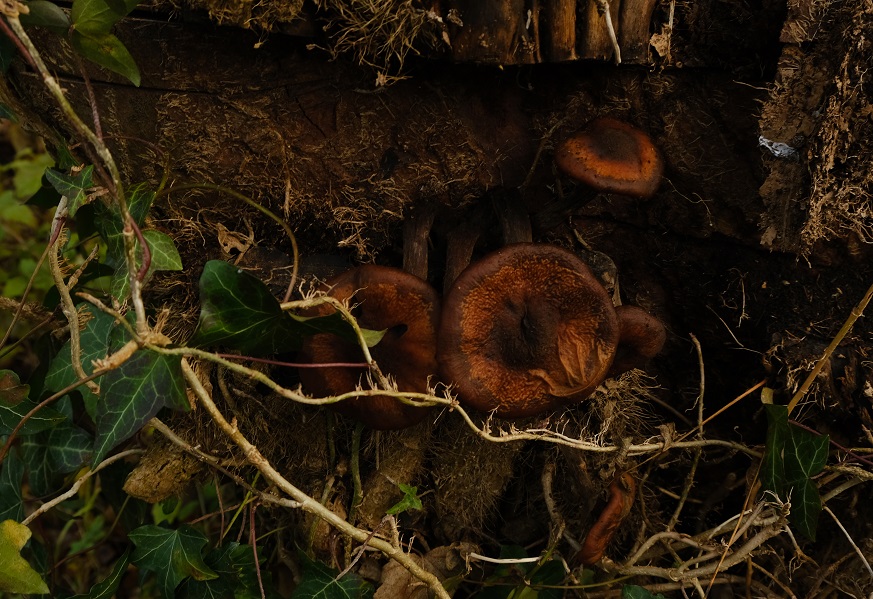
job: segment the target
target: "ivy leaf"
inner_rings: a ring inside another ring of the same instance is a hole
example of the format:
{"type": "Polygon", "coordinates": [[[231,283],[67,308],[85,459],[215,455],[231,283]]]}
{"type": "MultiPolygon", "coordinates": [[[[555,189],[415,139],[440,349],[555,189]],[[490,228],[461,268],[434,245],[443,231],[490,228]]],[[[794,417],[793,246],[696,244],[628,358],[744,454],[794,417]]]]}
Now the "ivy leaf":
{"type": "Polygon", "coordinates": [[[22,488],[25,467],[14,447],[7,455],[2,463],[0,474],[0,522],[8,519],[19,521],[23,518],[23,507],[22,488]]]}
{"type": "Polygon", "coordinates": [[[61,36],[65,36],[69,29],[71,22],[65,11],[55,4],[47,0],[31,0],[26,3],[29,10],[29,14],[21,14],[19,18],[22,24],[26,26],[32,26],[43,27],[61,36]]]}
{"type": "Polygon", "coordinates": [[[761,477],[763,486],[784,498],[790,494],[791,500],[791,512],[788,520],[799,532],[811,540],[815,540],[818,519],[822,508],[821,500],[817,487],[812,479],[823,470],[828,456],[829,438],[825,435],[820,436],[788,422],[788,407],[769,404],[765,406],[768,418],[767,442],[761,470],[761,477]]]}
{"type": "MultiPolygon", "coordinates": [[[[88,319],[83,330],[80,335],[81,363],[85,374],[93,373],[93,361],[105,358],[108,353],[109,335],[118,325],[112,316],[103,312],[90,307],[84,307],[79,318],[88,319]]],[[[44,386],[46,390],[52,393],[59,391],[76,382],[78,378],[72,366],[71,344],[69,340],[53,359],[46,374],[44,386]]],[[[98,399],[88,387],[83,384],[77,388],[82,393],[86,409],[92,420],[96,420],[97,403],[98,399]]]]}
{"type": "Polygon", "coordinates": [[[114,34],[79,30],[78,28],[73,30],[71,40],[74,49],[83,57],[109,70],[125,77],[138,88],[141,82],[141,74],[133,58],[122,42],[114,34]]]}
{"type": "Polygon", "coordinates": [[[368,597],[372,597],[373,591],[371,585],[353,573],[347,573],[341,578],[337,579],[339,572],[320,562],[302,556],[304,560],[302,579],[290,599],[356,599],[368,597]]]}
{"type": "Polygon", "coordinates": [[[622,599],[666,599],[662,593],[654,594],[642,587],[634,585],[626,585],[622,587],[622,599]]]}
{"type": "MultiPolygon", "coordinates": [[[[120,300],[126,299],[128,292],[128,274],[124,241],[124,224],[118,211],[113,207],[107,207],[102,204],[96,204],[95,225],[99,234],[106,243],[107,249],[105,264],[114,271],[110,288],[114,296],[120,300]]],[[[142,229],[147,214],[156,195],[144,183],[129,188],[128,209],[137,226],[142,229]]],[[[159,255],[158,260],[164,260],[162,270],[181,270],[181,260],[175,247],[169,238],[159,233],[153,237],[157,242],[157,251],[152,247],[151,234],[147,229],[143,234],[154,253],[159,255]],[[168,245],[173,247],[169,250],[168,245]]],[[[136,240],[137,265],[141,264],[139,241],[136,240]]]]}
{"type": "Polygon", "coordinates": [[[136,546],[131,559],[141,569],[152,572],[156,575],[159,588],[164,599],[172,599],[176,588],[181,581],[189,577],[199,581],[215,579],[219,576],[204,562],[201,551],[207,542],[206,537],[190,526],[184,525],[175,530],[167,529],[152,525],[147,525],[130,532],[128,536],[136,546]]]}
{"type": "MultiPolygon", "coordinates": [[[[298,349],[304,336],[322,332],[329,332],[354,340],[353,331],[338,313],[321,317],[304,317],[289,314],[282,310],[278,301],[260,280],[236,267],[222,261],[208,261],[200,278],[201,311],[197,329],[189,344],[196,346],[224,345],[250,355],[266,355],[298,349]]],[[[370,332],[370,339],[378,341],[384,332],[370,332]]]]}
{"type": "MultiPolygon", "coordinates": [[[[36,407],[36,403],[28,399],[29,385],[21,385],[17,373],[9,370],[0,370],[0,436],[9,435],[27,413],[36,407]]],[[[27,420],[18,433],[22,435],[31,435],[52,428],[67,418],[51,407],[44,407],[27,420]]]]}
{"type": "Polygon", "coordinates": [[[0,592],[6,592],[14,594],[49,594],[49,588],[34,569],[21,557],[20,552],[31,536],[31,531],[25,526],[11,520],[0,522],[0,592]]]}
{"type": "Polygon", "coordinates": [[[87,190],[93,187],[93,165],[88,165],[75,175],[68,175],[53,169],[48,169],[45,174],[47,180],[55,189],[60,194],[67,197],[68,201],[68,211],[71,218],[75,217],[76,211],[84,204],[87,197],[87,190]]]}
{"type": "MultiPolygon", "coordinates": [[[[106,243],[107,249],[105,263],[115,270],[120,265],[125,264],[124,227],[120,214],[116,208],[97,203],[95,213],[95,225],[99,234],[106,243]]],[[[128,209],[133,219],[140,228],[144,226],[145,218],[156,195],[143,184],[138,184],[128,188],[128,209]]]]}
{"type": "MultiPolygon", "coordinates": [[[[217,574],[217,578],[203,581],[190,579],[184,581],[178,594],[188,599],[253,599],[261,597],[253,550],[251,546],[232,542],[209,552],[205,559],[206,564],[217,574]]],[[[261,574],[264,585],[264,592],[269,599],[276,599],[280,597],[273,586],[268,570],[262,567],[261,574]]]]}
{"type": "Polygon", "coordinates": [[[829,435],[817,435],[796,425],[788,426],[788,432],[784,458],[786,479],[790,483],[812,478],[817,475],[823,470],[827,460],[829,444],[829,435]]]}
{"type": "Polygon", "coordinates": [[[116,446],[132,436],[164,407],[187,411],[189,406],[185,393],[180,357],[164,355],[151,350],[139,350],[120,367],[108,372],[101,380],[101,400],[96,420],[96,434],[93,463],[98,464],[116,446]]]}
{"type": "Polygon", "coordinates": [[[418,495],[417,487],[408,485],[403,483],[398,483],[397,485],[404,494],[404,497],[396,504],[387,510],[387,514],[395,515],[408,510],[420,510],[423,508],[422,503],[418,495]]]}
{"type": "Polygon", "coordinates": [[[115,24],[135,8],[137,2],[133,0],[114,0],[110,2],[103,0],[73,0],[71,15],[74,27],[77,31],[95,33],[108,33],[115,24]]]}
{"type": "Polygon", "coordinates": [[[788,431],[784,462],[787,484],[791,489],[791,500],[792,508],[789,517],[789,522],[810,540],[815,540],[818,520],[822,507],[820,495],[812,479],[822,471],[826,463],[830,438],[826,435],[816,435],[795,425],[790,425],[788,431]]]}
{"type": "Polygon", "coordinates": [[[89,434],[67,419],[50,430],[26,437],[21,441],[22,458],[28,468],[28,481],[33,492],[37,495],[46,495],[58,490],[63,481],[63,475],[76,471],[86,462],[92,451],[93,440],[89,434]]]}
{"type": "Polygon", "coordinates": [[[115,596],[130,562],[131,552],[129,548],[116,562],[111,573],[102,581],[94,585],[87,594],[82,594],[74,596],[70,599],[111,599],[115,596]]]}
{"type": "Polygon", "coordinates": [[[784,454],[788,430],[788,414],[786,406],[771,404],[764,405],[768,421],[768,426],[765,450],[761,471],[761,482],[764,487],[779,496],[784,496],[786,480],[785,473],[784,454]]]}
{"type": "MultiPolygon", "coordinates": [[[[27,420],[17,434],[24,436],[36,434],[53,428],[66,419],[66,416],[49,406],[42,408],[27,420]]],[[[10,434],[25,415],[38,405],[33,401],[28,400],[13,407],[4,406],[0,401],[0,436],[10,434]]]]}
{"type": "MultiPolygon", "coordinates": [[[[182,261],[175,244],[169,236],[156,230],[149,229],[142,232],[151,253],[151,262],[143,282],[147,282],[155,271],[182,271],[182,261]]],[[[129,276],[126,263],[120,265],[113,275],[111,286],[111,294],[117,298],[126,298],[129,291],[129,276]]],[[[142,264],[141,246],[138,239],[136,244],[137,268],[142,264]]]]}

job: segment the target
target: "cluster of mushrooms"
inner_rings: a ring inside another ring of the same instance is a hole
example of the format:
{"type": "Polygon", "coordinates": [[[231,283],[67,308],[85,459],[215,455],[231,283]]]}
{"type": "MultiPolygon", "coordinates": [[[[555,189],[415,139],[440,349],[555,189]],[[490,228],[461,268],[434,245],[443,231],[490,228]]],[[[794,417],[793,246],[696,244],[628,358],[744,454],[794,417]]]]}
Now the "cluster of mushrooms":
{"type": "MultiPolygon", "coordinates": [[[[422,278],[402,269],[373,265],[358,266],[328,281],[330,296],[355,304],[354,314],[361,327],[387,332],[371,353],[383,372],[393,376],[400,392],[424,392],[437,380],[453,387],[463,405],[506,419],[534,416],[585,400],[605,379],[642,365],[661,350],[667,336],[662,322],[635,306],[614,306],[612,298],[585,262],[571,252],[553,245],[530,243],[529,225],[525,235],[468,266],[447,285],[442,303],[436,290],[422,278]]],[[[557,147],[554,161],[561,172],[599,191],[641,197],[651,196],[659,185],[664,166],[660,154],[646,133],[613,118],[599,118],[557,147]]],[[[405,429],[425,418],[430,408],[407,405],[390,396],[365,396],[335,404],[336,409],[376,430],[405,429]]],[[[318,395],[336,395],[354,390],[360,383],[362,369],[344,367],[302,368],[299,375],[305,390],[318,395]]],[[[360,349],[354,344],[326,332],[309,338],[302,351],[305,360],[312,363],[360,362],[360,349]]]]}

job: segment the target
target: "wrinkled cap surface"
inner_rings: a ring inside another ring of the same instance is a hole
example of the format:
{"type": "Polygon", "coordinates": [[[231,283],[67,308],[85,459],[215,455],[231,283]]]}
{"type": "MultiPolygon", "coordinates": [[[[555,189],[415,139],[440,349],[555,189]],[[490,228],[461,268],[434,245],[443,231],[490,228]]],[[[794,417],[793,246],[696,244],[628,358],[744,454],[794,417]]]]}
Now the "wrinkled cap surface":
{"type": "MultiPolygon", "coordinates": [[[[383,373],[394,378],[400,391],[426,393],[429,377],[437,374],[436,341],[440,304],[436,291],[426,282],[399,269],[374,265],[364,265],[343,273],[329,282],[329,295],[343,301],[351,298],[352,312],[360,326],[367,329],[387,331],[381,341],[369,350],[383,373]]],[[[407,405],[394,398],[380,395],[347,400],[331,405],[337,410],[375,429],[386,430],[405,428],[422,420],[430,409],[407,405]]],[[[299,374],[305,390],[319,396],[336,395],[352,391],[360,384],[366,389],[366,368],[301,368],[299,374]]],[[[332,334],[323,333],[312,336],[305,341],[301,353],[304,360],[311,363],[363,362],[362,352],[356,344],[332,334]]],[[[332,308],[322,307],[321,314],[330,313],[332,308]]]]}
{"type": "Polygon", "coordinates": [[[561,172],[600,191],[644,198],[652,196],[659,186],[663,173],[664,163],[660,153],[646,133],[628,124],[609,117],[603,117],[594,120],[584,129],[564,141],[555,152],[555,162],[561,172]]]}
{"type": "Polygon", "coordinates": [[[461,401],[480,411],[495,411],[498,416],[508,418],[531,416],[586,398],[605,377],[613,360],[620,333],[618,321],[610,297],[585,264],[571,252],[549,245],[523,243],[506,246],[471,265],[458,277],[445,298],[440,328],[438,357],[444,382],[454,384],[461,401]]]}

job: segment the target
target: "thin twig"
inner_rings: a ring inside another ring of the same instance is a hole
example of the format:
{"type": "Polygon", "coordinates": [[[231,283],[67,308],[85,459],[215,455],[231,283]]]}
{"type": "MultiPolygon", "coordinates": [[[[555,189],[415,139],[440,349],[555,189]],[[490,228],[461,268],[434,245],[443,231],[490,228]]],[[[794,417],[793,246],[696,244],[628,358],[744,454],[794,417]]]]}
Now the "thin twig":
{"type": "Polygon", "coordinates": [[[131,449],[119,453],[109,457],[104,460],[92,470],[88,471],[77,479],[66,492],[43,504],[36,510],[22,521],[22,524],[26,526],[38,517],[64,501],[76,495],[80,487],[91,477],[104,468],[114,463],[131,455],[142,453],[143,449],[131,449]]]}
{"type": "Polygon", "coordinates": [[[864,554],[853,540],[851,536],[830,508],[829,509],[826,505],[821,508],[830,515],[833,519],[863,563],[872,580],[873,578],[873,569],[864,554]]]}
{"type": "Polygon", "coordinates": [[[862,316],[867,306],[873,297],[873,285],[871,285],[861,300],[852,310],[849,316],[823,353],[801,386],[792,398],[787,407],[789,415],[804,396],[823,369],[829,362],[831,356],[842,341],[851,330],[856,320],[862,316]]]}
{"type": "MultiPolygon", "coordinates": [[[[0,341],[0,348],[4,347],[8,340],[25,306],[26,299],[31,290],[36,277],[46,258],[53,249],[57,240],[61,233],[61,227],[57,227],[57,229],[52,231],[51,237],[48,244],[41,254],[24,290],[19,304],[13,316],[12,320],[3,337],[0,341]]],[[[0,19],[1,24],[3,19],[0,19]]]]}
{"type": "MultiPolygon", "coordinates": [[[[85,379],[88,375],[84,370],[81,360],[81,332],[79,315],[70,294],[70,288],[65,281],[59,262],[60,241],[64,238],[62,224],[54,241],[50,246],[49,263],[52,277],[58,290],[63,313],[69,324],[71,359],[71,363],[74,373],[81,379],[85,379]]],[[[99,385],[90,380],[86,385],[95,394],[99,394],[99,385]]]]}

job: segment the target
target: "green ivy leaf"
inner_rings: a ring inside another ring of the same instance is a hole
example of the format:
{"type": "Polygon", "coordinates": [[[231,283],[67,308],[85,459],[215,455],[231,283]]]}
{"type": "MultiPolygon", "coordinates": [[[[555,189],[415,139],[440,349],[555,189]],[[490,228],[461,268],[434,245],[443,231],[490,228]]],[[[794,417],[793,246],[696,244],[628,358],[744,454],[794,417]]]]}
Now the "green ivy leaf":
{"type": "MultiPolygon", "coordinates": [[[[24,436],[36,434],[53,428],[67,418],[49,406],[42,408],[27,420],[24,425],[19,431],[19,435],[24,436]]],[[[13,407],[7,406],[0,403],[0,435],[7,435],[11,433],[25,415],[38,405],[33,401],[28,400],[13,407]]]]}
{"type": "Polygon", "coordinates": [[[133,58],[122,42],[114,34],[84,31],[75,28],[72,33],[71,40],[74,49],[83,57],[109,70],[125,77],[138,87],[141,82],[141,74],[133,58]]]}
{"type": "Polygon", "coordinates": [[[105,0],[73,0],[71,15],[74,27],[77,31],[95,33],[95,34],[108,33],[114,25],[135,8],[137,2],[133,0],[116,0],[109,2],[105,0]]]}
{"type": "Polygon", "coordinates": [[[666,599],[662,593],[654,594],[642,587],[634,585],[626,585],[622,587],[622,599],[666,599]]]}
{"type": "Polygon", "coordinates": [[[761,480],[765,488],[784,498],[790,494],[791,506],[789,521],[799,532],[811,540],[815,540],[817,523],[822,507],[821,500],[817,487],[812,479],[822,471],[827,461],[829,442],[828,436],[815,434],[788,422],[788,407],[768,404],[765,408],[768,416],[768,426],[767,441],[761,469],[761,480]]]}
{"type": "Polygon", "coordinates": [[[395,515],[408,510],[420,510],[423,508],[422,503],[418,495],[417,487],[408,485],[403,483],[398,483],[397,485],[404,494],[404,497],[396,504],[387,510],[387,514],[395,515]]]}
{"type": "MultiPolygon", "coordinates": [[[[113,268],[125,263],[125,254],[123,234],[124,226],[118,209],[114,206],[107,206],[101,203],[96,203],[95,225],[100,235],[106,243],[107,247],[106,264],[113,268]]],[[[128,210],[133,219],[141,229],[144,225],[146,217],[156,195],[144,183],[131,186],[127,189],[128,201],[128,210]]]]}
{"type": "Polygon", "coordinates": [[[23,517],[23,506],[22,489],[25,467],[14,447],[7,455],[2,463],[0,474],[0,522],[7,520],[20,521],[23,517]]]}
{"type": "MultiPolygon", "coordinates": [[[[9,435],[27,413],[36,407],[36,403],[28,399],[29,385],[20,384],[17,374],[9,370],[1,370],[0,375],[0,436],[9,435]]],[[[51,407],[44,407],[27,420],[24,425],[19,431],[19,435],[29,435],[50,429],[67,418],[51,407]]]]}
{"type": "MultiPolygon", "coordinates": [[[[127,272],[126,255],[124,243],[124,226],[120,214],[115,207],[108,207],[102,204],[95,204],[95,228],[106,243],[107,251],[104,263],[114,271],[112,288],[116,290],[120,289],[124,291],[124,295],[116,295],[116,299],[125,299],[127,294],[127,272]],[[123,282],[118,280],[124,278],[123,282]]],[[[137,226],[142,229],[147,214],[155,197],[154,193],[143,183],[129,187],[128,192],[128,209],[137,226]]],[[[148,239],[146,230],[142,234],[148,239]]],[[[140,260],[139,251],[136,258],[140,260]]],[[[179,263],[181,268],[181,259],[179,263]]]]}
{"type": "Polygon", "coordinates": [[[164,407],[185,411],[189,408],[185,393],[180,357],[163,355],[151,350],[139,350],[120,367],[108,372],[101,380],[101,401],[96,420],[96,436],[93,463],[98,464],[116,446],[132,436],[164,407]]]}
{"type": "MultiPolygon", "coordinates": [[[[155,271],[182,271],[182,261],[175,244],[169,236],[156,230],[149,229],[142,232],[151,252],[151,262],[143,282],[147,282],[155,271]]],[[[119,266],[113,276],[111,284],[111,294],[118,299],[127,297],[129,290],[129,276],[126,263],[119,266]]],[[[142,264],[141,246],[138,239],[136,244],[137,268],[142,264]]]]}
{"type": "MultiPolygon", "coordinates": [[[[257,575],[253,550],[251,546],[232,542],[209,552],[205,559],[206,564],[217,574],[217,578],[203,581],[191,579],[185,580],[178,594],[188,599],[256,599],[261,597],[260,586],[257,575]]],[[[265,595],[270,599],[276,599],[280,597],[274,587],[268,570],[261,565],[261,573],[265,595]]]]}
{"type": "Polygon", "coordinates": [[[65,36],[69,29],[71,22],[66,12],[54,3],[47,0],[31,0],[26,3],[29,10],[29,14],[20,14],[21,25],[30,26],[43,27],[61,36],[65,36]]]}
{"type": "Polygon", "coordinates": [[[812,478],[820,473],[826,464],[829,446],[829,437],[825,435],[818,435],[792,424],[788,428],[785,450],[785,471],[786,479],[791,483],[812,478]]]}
{"type": "Polygon", "coordinates": [[[49,494],[57,490],[63,482],[63,475],[76,471],[86,462],[92,451],[93,441],[90,435],[69,420],[65,421],[49,430],[23,438],[21,443],[22,457],[28,469],[28,480],[32,491],[40,496],[49,494]]]}
{"type": "Polygon", "coordinates": [[[130,562],[131,552],[129,548],[116,562],[111,573],[102,581],[94,585],[87,594],[82,594],[74,596],[70,599],[111,599],[115,596],[130,562]]]}
{"type": "Polygon", "coordinates": [[[785,475],[784,454],[786,441],[788,434],[788,414],[786,406],[765,403],[764,407],[767,415],[768,425],[765,452],[761,469],[761,482],[764,487],[779,496],[784,496],[786,479],[785,475]]]}
{"type": "Polygon", "coordinates": [[[31,536],[31,531],[25,526],[11,520],[0,522],[0,592],[6,592],[16,594],[49,594],[49,589],[36,571],[21,557],[20,552],[31,536]]]}
{"type": "Polygon", "coordinates": [[[812,479],[822,471],[827,461],[829,439],[827,435],[816,435],[795,425],[789,425],[784,460],[787,484],[791,489],[791,511],[788,521],[805,536],[811,540],[815,540],[818,520],[822,507],[820,495],[812,479]]]}
{"type": "MultiPolygon", "coordinates": [[[[112,316],[89,306],[82,309],[81,317],[88,318],[84,330],[80,333],[81,364],[86,374],[90,375],[94,371],[92,361],[105,358],[108,353],[109,334],[118,326],[112,316]]],[[[53,359],[49,366],[45,379],[44,388],[51,393],[57,392],[76,382],[78,378],[72,366],[71,343],[68,341],[53,359]]],[[[98,397],[84,384],[77,388],[82,393],[86,409],[92,420],[96,420],[97,406],[98,397]]]]}
{"type": "Polygon", "coordinates": [[[175,530],[166,529],[152,525],[147,525],[130,532],[128,536],[136,546],[132,556],[132,562],[145,571],[153,572],[156,576],[162,596],[166,599],[172,599],[176,588],[181,581],[189,577],[199,581],[215,579],[219,576],[203,561],[202,550],[207,542],[206,537],[190,526],[184,525],[175,530]]]}
{"type": "Polygon", "coordinates": [[[68,210],[70,218],[74,218],[77,211],[85,202],[87,198],[87,190],[93,187],[93,165],[88,165],[75,175],[68,175],[53,169],[48,169],[45,174],[48,181],[55,189],[60,194],[67,197],[68,201],[68,210]]]}
{"type": "Polygon", "coordinates": [[[353,573],[347,573],[341,578],[337,579],[339,572],[320,562],[302,556],[304,560],[302,579],[290,599],[361,599],[372,596],[373,590],[371,585],[353,573]]]}
{"type": "MultiPolygon", "coordinates": [[[[353,331],[338,313],[322,317],[305,317],[292,315],[282,310],[278,301],[261,281],[237,267],[221,261],[208,261],[200,278],[201,311],[197,329],[189,344],[196,346],[222,345],[236,349],[247,355],[266,355],[291,351],[299,348],[304,336],[322,332],[337,334],[348,339],[354,339],[353,331]]],[[[378,342],[384,332],[369,331],[369,339],[378,342]]]]}

